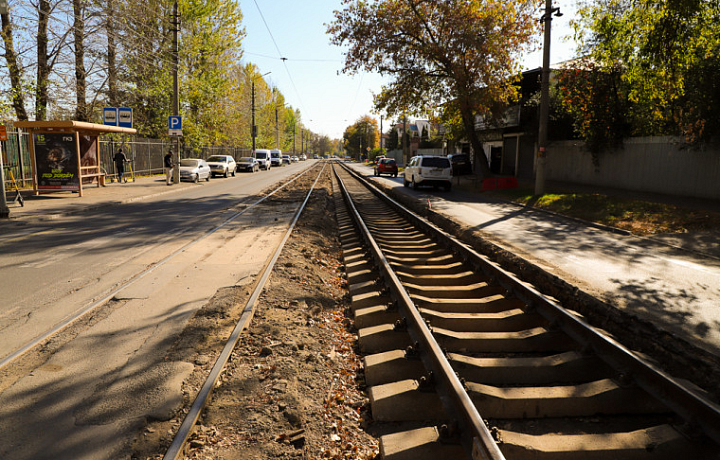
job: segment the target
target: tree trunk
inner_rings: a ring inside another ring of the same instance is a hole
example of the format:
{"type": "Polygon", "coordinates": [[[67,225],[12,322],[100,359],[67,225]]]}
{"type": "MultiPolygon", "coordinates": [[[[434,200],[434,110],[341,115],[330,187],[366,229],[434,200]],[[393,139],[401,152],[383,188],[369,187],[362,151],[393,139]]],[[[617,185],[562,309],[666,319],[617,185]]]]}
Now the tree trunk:
{"type": "Polygon", "coordinates": [[[76,100],[77,102],[75,114],[76,121],[88,121],[88,117],[86,99],[86,72],[84,64],[84,57],[85,53],[84,44],[84,6],[82,0],[73,0],[74,22],[73,28],[75,49],[75,64],[76,86],[76,100]]]}
{"type": "Polygon", "coordinates": [[[492,175],[482,144],[479,139],[475,130],[475,125],[474,114],[468,105],[461,103],[460,108],[461,115],[466,135],[473,149],[477,165],[479,166],[481,178],[491,177],[492,175]]]}
{"type": "Polygon", "coordinates": [[[18,64],[18,56],[14,49],[11,23],[9,13],[1,13],[2,32],[2,36],[5,47],[5,56],[10,78],[12,99],[12,103],[18,120],[27,121],[28,117],[25,109],[22,88],[22,73],[18,64]]]}
{"type": "Polygon", "coordinates": [[[48,62],[48,35],[47,35],[50,12],[50,4],[49,0],[40,0],[38,7],[38,24],[37,47],[37,73],[35,103],[35,117],[37,121],[46,120],[47,115],[48,93],[48,81],[50,70],[48,62]]]}
{"type": "Polygon", "coordinates": [[[112,107],[119,107],[118,86],[118,81],[116,61],[116,30],[114,26],[114,17],[116,5],[116,0],[108,0],[106,12],[106,28],[108,44],[107,52],[108,78],[108,91],[109,105],[112,107]]]}

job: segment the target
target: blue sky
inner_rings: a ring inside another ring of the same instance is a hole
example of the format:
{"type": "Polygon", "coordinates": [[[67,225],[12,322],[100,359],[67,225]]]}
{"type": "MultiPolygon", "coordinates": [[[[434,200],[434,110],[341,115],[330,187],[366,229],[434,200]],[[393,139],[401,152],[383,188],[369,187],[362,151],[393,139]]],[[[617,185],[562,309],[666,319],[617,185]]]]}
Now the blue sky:
{"type": "MultiPolygon", "coordinates": [[[[330,38],[326,33],[326,25],[334,19],[333,11],[342,8],[341,0],[239,0],[247,37],[243,40],[244,62],[254,62],[262,73],[272,72],[264,78],[281,91],[290,105],[300,109],[304,124],[314,132],[327,135],[333,138],[341,138],[345,128],[367,113],[379,117],[372,113],[373,92],[379,92],[384,79],[376,74],[365,73],[352,76],[339,73],[343,65],[342,49],[330,44],[330,38]]],[[[553,40],[551,48],[551,62],[559,62],[573,57],[574,45],[563,42],[562,37],[570,33],[568,23],[574,11],[575,0],[566,1],[556,0],[555,4],[562,8],[564,16],[553,21],[553,40]]],[[[540,67],[542,63],[542,52],[537,52],[525,57],[524,64],[526,68],[540,67]]]]}

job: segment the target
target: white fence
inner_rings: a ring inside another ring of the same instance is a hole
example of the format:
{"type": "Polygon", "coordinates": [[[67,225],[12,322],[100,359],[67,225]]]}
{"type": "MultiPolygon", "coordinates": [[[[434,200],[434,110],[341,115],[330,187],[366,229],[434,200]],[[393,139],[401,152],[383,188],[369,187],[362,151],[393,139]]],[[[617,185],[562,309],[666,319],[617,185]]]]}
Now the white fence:
{"type": "Polygon", "coordinates": [[[553,180],[630,190],[700,198],[720,199],[720,145],[713,145],[698,149],[688,147],[677,138],[667,137],[651,137],[626,140],[623,148],[616,151],[600,153],[597,165],[593,164],[592,156],[584,147],[583,142],[571,141],[554,142],[550,147],[546,165],[546,178],[553,180]]]}

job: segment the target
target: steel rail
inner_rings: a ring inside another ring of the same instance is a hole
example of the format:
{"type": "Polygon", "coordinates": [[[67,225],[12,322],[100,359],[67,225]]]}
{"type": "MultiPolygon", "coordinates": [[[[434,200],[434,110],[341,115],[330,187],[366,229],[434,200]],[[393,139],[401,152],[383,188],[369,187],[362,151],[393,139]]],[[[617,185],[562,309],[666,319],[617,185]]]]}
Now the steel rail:
{"type": "Polygon", "coordinates": [[[414,213],[404,206],[378,190],[353,170],[342,165],[352,175],[367,187],[371,191],[433,237],[435,241],[453,251],[461,258],[469,262],[533,308],[550,322],[558,327],[580,344],[591,348],[600,358],[623,374],[625,378],[634,381],[638,386],[663,403],[693,427],[699,427],[706,435],[717,443],[720,443],[720,407],[704,396],[682,384],[676,379],[633,352],[543,294],[535,288],[519,279],[516,275],[506,270],[430,222],[414,213]]]}
{"type": "Polygon", "coordinates": [[[209,400],[213,390],[239,339],[242,332],[250,322],[254,314],[257,300],[261,294],[270,275],[287,241],[290,237],[302,213],[305,208],[316,185],[325,169],[325,163],[320,171],[304,200],[297,209],[288,229],[265,268],[259,281],[248,300],[238,321],[197,396],[162,460],[176,460],[183,454],[183,450],[190,437],[203,409],[209,400]]]}
{"type": "Polygon", "coordinates": [[[399,307],[404,311],[408,329],[414,343],[419,344],[420,356],[428,370],[432,371],[436,383],[441,389],[439,396],[449,415],[454,416],[460,430],[470,436],[460,439],[467,452],[473,459],[496,460],[506,460],[470,397],[465,390],[463,385],[417,308],[382,252],[359,213],[341,177],[335,170],[335,174],[350,214],[358,227],[373,256],[388,286],[398,301],[399,307]]]}
{"type": "Polygon", "coordinates": [[[224,227],[248,211],[254,208],[311,170],[312,166],[307,169],[240,211],[229,217],[223,222],[175,251],[164,258],[130,277],[128,280],[106,292],[97,300],[90,302],[63,319],[52,327],[29,341],[9,355],[0,360],[0,370],[1,370],[32,349],[42,344],[56,334],[62,331],[88,313],[105,304],[121,291],[137,282],[185,251],[224,227]]]}

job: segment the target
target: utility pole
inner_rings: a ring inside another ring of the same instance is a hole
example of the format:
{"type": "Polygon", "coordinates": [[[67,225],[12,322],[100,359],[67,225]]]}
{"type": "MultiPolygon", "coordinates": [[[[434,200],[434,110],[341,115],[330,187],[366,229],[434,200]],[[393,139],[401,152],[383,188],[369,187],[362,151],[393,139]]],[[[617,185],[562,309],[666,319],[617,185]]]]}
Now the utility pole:
{"type": "Polygon", "coordinates": [[[251,105],[252,119],[251,135],[252,141],[252,155],[255,156],[256,145],[256,141],[257,129],[255,119],[255,84],[253,79],[251,83],[251,95],[252,101],[251,105]]]}
{"type": "Polygon", "coordinates": [[[538,137],[538,147],[536,171],[535,195],[543,195],[545,192],[545,168],[547,153],[548,135],[549,103],[550,58],[551,28],[552,17],[553,13],[558,17],[562,16],[559,7],[552,8],[552,0],[546,0],[545,11],[541,19],[544,25],[543,63],[541,85],[541,92],[540,115],[538,137]]]}
{"type": "Polygon", "coordinates": [[[296,141],[295,143],[296,135],[296,122],[293,126],[293,154],[296,154],[296,141]]]}
{"type": "MultiPolygon", "coordinates": [[[[252,121],[251,133],[252,141],[252,155],[254,156],[256,148],[257,127],[255,121],[255,78],[253,75],[251,83],[251,89],[252,105],[251,103],[252,121]]],[[[271,73],[272,72],[268,72],[260,76],[263,77],[271,73]]]]}
{"type": "Polygon", "coordinates": [[[276,149],[280,150],[279,149],[279,131],[278,112],[278,107],[276,104],[275,108],[275,112],[276,130],[276,149]]]}
{"type": "Polygon", "coordinates": [[[379,143],[381,154],[383,150],[383,115],[380,115],[380,138],[379,143]]]}
{"type": "Polygon", "coordinates": [[[409,162],[409,156],[407,150],[407,141],[406,137],[407,127],[407,117],[404,113],[403,120],[403,128],[402,139],[403,157],[403,161],[406,166],[409,162]]]}
{"type": "Polygon", "coordinates": [[[2,145],[0,140],[0,218],[9,218],[10,210],[8,206],[7,207],[6,194],[4,168],[3,160],[2,145]]]}
{"type": "MultiPolygon", "coordinates": [[[[176,0],[174,4],[172,21],[173,27],[173,116],[179,116],[179,82],[178,78],[179,68],[179,56],[178,39],[179,25],[178,2],[176,0]]],[[[180,143],[178,135],[175,140],[175,160],[174,158],[175,167],[173,173],[173,183],[178,184],[180,181],[179,162],[180,158],[179,147],[180,143]]]]}

